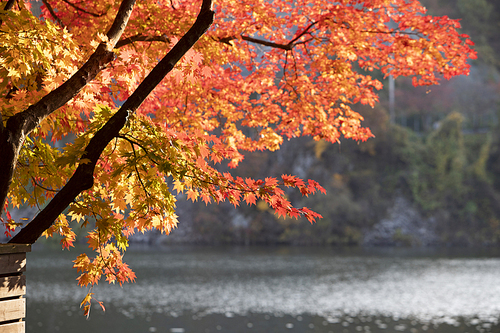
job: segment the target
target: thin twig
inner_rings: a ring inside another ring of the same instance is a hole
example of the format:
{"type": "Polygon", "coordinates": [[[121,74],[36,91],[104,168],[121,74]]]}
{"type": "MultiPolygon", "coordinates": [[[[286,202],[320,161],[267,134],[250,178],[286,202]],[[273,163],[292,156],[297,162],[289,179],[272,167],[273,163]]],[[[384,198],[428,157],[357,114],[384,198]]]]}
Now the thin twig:
{"type": "Polygon", "coordinates": [[[141,34],[136,34],[138,35],[131,36],[118,41],[115,47],[119,48],[124,46],[138,41],[151,42],[157,41],[161,42],[170,43],[170,39],[164,35],[160,36],[148,36],[141,34]]]}
{"type": "Polygon", "coordinates": [[[52,6],[46,1],[48,0],[42,0],[43,3],[47,8],[49,12],[54,19],[61,27],[65,27],[64,23],[61,20],[56,14],[52,6]]]}
{"type": "MultiPolygon", "coordinates": [[[[136,172],[137,176],[138,179],[144,191],[148,197],[152,197],[151,196],[143,182],[138,169],[137,167],[137,163],[134,163],[134,168],[136,172]]],[[[130,144],[133,151],[134,156],[137,161],[137,156],[136,151],[134,145],[131,141],[126,139],[129,143],[130,144]]]]}
{"type": "Polygon", "coordinates": [[[44,190],[50,192],[55,192],[55,193],[59,192],[59,191],[47,188],[38,183],[34,177],[32,176],[31,178],[33,183],[38,187],[39,187],[44,190]]]}
{"type": "Polygon", "coordinates": [[[91,12],[88,11],[72,3],[67,0],[61,0],[66,3],[78,11],[80,11],[86,14],[96,17],[100,17],[104,16],[107,12],[108,11],[98,14],[91,12]]]}

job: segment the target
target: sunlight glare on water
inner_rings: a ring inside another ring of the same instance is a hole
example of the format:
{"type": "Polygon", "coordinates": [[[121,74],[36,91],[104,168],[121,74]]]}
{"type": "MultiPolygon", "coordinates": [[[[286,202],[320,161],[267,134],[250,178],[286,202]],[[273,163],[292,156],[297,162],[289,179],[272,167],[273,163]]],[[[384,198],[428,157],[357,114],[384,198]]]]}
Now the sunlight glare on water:
{"type": "MultiPolygon", "coordinates": [[[[304,314],[325,318],[322,322],[352,325],[345,318],[364,316],[414,319],[420,322],[456,324],[458,320],[475,321],[497,325],[500,312],[500,259],[496,257],[398,256],[359,254],[337,254],[334,249],[299,249],[261,248],[254,249],[208,248],[184,248],[183,250],[141,251],[127,253],[126,259],[138,276],[137,282],[120,287],[107,285],[103,282],[94,291],[97,298],[111,305],[127,318],[146,317],[158,312],[174,317],[186,311],[200,317],[218,313],[227,318],[256,314],[286,315],[296,317],[304,314]]],[[[74,281],[75,273],[67,268],[72,266],[66,258],[45,259],[34,252],[34,259],[29,259],[29,282],[28,303],[79,304],[86,291],[77,287],[74,281]],[[45,274],[58,272],[61,278],[47,279],[45,274]]],[[[254,324],[249,322],[246,328],[252,328],[254,324]]],[[[295,326],[290,322],[287,327],[291,329],[295,326]]]]}

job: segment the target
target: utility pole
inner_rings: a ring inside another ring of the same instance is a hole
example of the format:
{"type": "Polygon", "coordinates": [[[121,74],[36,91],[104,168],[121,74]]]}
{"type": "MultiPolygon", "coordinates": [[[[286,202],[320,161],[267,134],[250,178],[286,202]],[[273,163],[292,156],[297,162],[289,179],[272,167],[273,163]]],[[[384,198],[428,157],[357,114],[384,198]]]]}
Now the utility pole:
{"type": "Polygon", "coordinates": [[[390,121],[391,123],[395,123],[395,117],[396,119],[395,110],[395,81],[393,76],[389,74],[389,111],[390,121]]]}

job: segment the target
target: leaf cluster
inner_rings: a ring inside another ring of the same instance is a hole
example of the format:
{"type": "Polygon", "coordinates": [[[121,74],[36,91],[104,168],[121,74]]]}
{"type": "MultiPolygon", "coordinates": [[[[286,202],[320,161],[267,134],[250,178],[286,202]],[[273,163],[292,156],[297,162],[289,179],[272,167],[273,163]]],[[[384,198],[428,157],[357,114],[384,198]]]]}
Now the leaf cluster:
{"type": "MultiPolygon", "coordinates": [[[[279,149],[285,139],[302,136],[333,143],[346,139],[365,141],[374,135],[360,123],[364,118],[352,109],[352,104],[375,105],[382,85],[370,72],[380,69],[384,75],[412,76],[415,85],[437,84],[440,79],[468,73],[467,60],[476,57],[467,35],[458,34],[459,23],[446,17],[430,17],[417,1],[400,0],[344,1],[220,1],[214,6],[215,22],[210,1],[92,1],[76,3],[65,0],[47,0],[42,7],[42,18],[35,18],[23,6],[9,11],[0,11],[0,72],[1,148],[10,153],[10,160],[0,161],[0,169],[9,171],[11,178],[0,181],[0,188],[9,190],[5,199],[15,208],[25,205],[36,206],[41,211],[33,221],[47,224],[45,235],[61,234],[63,247],[70,247],[76,239],[70,221],[93,226],[87,237],[88,245],[96,252],[94,260],[82,254],[74,263],[82,273],[78,282],[84,286],[96,284],[101,277],[121,283],[135,278],[122,259],[130,234],[155,229],[169,234],[177,225],[176,200],[182,194],[192,201],[238,204],[264,202],[279,216],[296,218],[303,216],[312,223],[322,216],[305,207],[294,207],[285,192],[287,187],[295,189],[303,196],[325,191],[317,182],[290,175],[258,179],[236,176],[220,167],[224,163],[230,169],[238,166],[246,152],[279,149]]],[[[28,234],[30,223],[20,231],[28,234]]],[[[85,299],[81,306],[89,306],[90,299],[85,299]]]]}

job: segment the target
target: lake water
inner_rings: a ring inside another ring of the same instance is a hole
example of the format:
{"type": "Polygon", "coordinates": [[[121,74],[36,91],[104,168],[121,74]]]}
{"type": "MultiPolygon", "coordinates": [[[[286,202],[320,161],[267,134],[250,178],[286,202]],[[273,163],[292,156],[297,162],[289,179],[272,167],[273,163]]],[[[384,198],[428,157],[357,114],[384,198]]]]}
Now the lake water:
{"type": "Polygon", "coordinates": [[[94,305],[89,321],[83,317],[79,305],[87,290],[76,286],[76,271],[71,269],[72,261],[78,253],[58,250],[36,249],[28,255],[27,332],[65,332],[80,333],[121,332],[125,333],[156,332],[180,333],[185,332],[311,332],[337,333],[426,332],[450,333],[455,332],[500,332],[500,252],[491,250],[356,249],[285,247],[188,247],[174,246],[159,249],[137,248],[127,252],[125,260],[137,274],[137,282],[120,287],[103,282],[94,289],[96,298],[105,302],[106,312],[102,312],[98,305],[94,305]]]}

